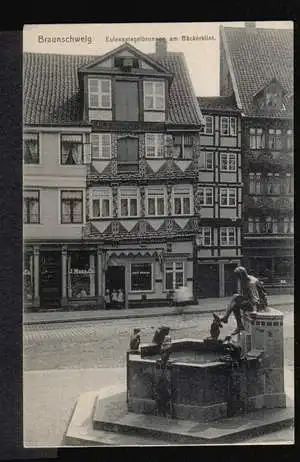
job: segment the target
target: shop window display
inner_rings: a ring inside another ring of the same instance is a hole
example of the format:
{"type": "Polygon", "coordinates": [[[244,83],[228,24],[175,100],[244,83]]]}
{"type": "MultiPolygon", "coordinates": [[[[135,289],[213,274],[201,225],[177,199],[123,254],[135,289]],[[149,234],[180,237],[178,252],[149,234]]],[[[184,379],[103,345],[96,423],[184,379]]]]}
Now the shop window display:
{"type": "Polygon", "coordinates": [[[95,296],[95,255],[87,252],[71,252],[68,257],[68,296],[71,298],[82,298],[91,297],[95,296]]]}

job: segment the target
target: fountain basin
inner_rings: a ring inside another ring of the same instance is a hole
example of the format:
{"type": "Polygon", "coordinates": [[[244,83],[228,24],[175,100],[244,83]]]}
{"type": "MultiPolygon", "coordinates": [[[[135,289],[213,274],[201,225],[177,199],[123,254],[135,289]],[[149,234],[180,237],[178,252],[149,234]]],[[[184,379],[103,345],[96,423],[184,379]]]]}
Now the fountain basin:
{"type": "Polygon", "coordinates": [[[232,396],[233,384],[233,378],[241,382],[252,374],[252,380],[248,380],[248,385],[252,385],[252,393],[258,394],[259,381],[257,382],[255,373],[257,361],[255,357],[249,359],[247,366],[247,375],[244,369],[235,372],[230,365],[223,360],[224,346],[221,341],[183,339],[172,342],[172,351],[168,365],[163,373],[159,365],[159,346],[155,344],[140,345],[140,351],[134,354],[127,352],[127,399],[128,411],[140,414],[157,414],[157,384],[163,374],[168,387],[171,398],[168,413],[170,418],[177,419],[203,421],[210,421],[236,414],[244,408],[243,399],[238,392],[232,396]]]}

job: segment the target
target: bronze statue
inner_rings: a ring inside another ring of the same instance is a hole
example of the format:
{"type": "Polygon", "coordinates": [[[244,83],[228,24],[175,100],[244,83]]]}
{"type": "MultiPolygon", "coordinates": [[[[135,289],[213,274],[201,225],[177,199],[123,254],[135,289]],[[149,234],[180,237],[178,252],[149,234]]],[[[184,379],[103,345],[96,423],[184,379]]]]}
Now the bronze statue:
{"type": "Polygon", "coordinates": [[[219,316],[217,316],[214,312],[213,314],[213,318],[214,318],[210,328],[210,333],[211,339],[216,340],[217,340],[220,334],[220,328],[222,328],[223,327],[219,316]]]}
{"type": "Polygon", "coordinates": [[[130,337],[130,350],[135,351],[139,349],[140,341],[140,337],[139,332],[140,334],[140,329],[138,328],[134,328],[133,332],[130,337]]]}
{"type": "Polygon", "coordinates": [[[166,326],[162,326],[156,330],[154,334],[152,342],[157,344],[160,345],[162,344],[165,338],[169,333],[170,332],[170,328],[166,326]]]}
{"type": "Polygon", "coordinates": [[[262,282],[257,278],[251,275],[249,275],[244,267],[237,267],[234,272],[235,276],[240,280],[241,292],[234,294],[224,316],[219,320],[223,323],[227,323],[230,315],[233,311],[237,323],[237,327],[231,335],[235,335],[244,329],[241,314],[241,310],[254,312],[267,310],[267,297],[262,282]]]}

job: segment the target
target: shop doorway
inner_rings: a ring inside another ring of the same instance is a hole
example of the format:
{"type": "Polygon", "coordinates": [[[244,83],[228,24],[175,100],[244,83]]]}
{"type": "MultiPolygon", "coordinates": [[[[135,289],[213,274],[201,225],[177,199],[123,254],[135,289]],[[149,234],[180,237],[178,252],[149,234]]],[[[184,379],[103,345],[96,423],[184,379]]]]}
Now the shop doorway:
{"type": "Polygon", "coordinates": [[[40,254],[40,288],[39,286],[40,302],[41,308],[52,308],[52,309],[60,307],[61,289],[61,282],[62,278],[61,269],[61,253],[58,251],[49,251],[51,252],[42,251],[40,254]]]}
{"type": "Polygon", "coordinates": [[[125,266],[109,266],[106,271],[105,286],[105,303],[107,309],[121,309],[125,307],[125,266]]]}
{"type": "Polygon", "coordinates": [[[238,284],[236,276],[234,275],[234,271],[237,266],[237,264],[225,264],[224,267],[224,277],[225,291],[225,295],[226,297],[230,297],[235,293],[237,292],[238,288],[238,284]]]}
{"type": "Polygon", "coordinates": [[[197,279],[197,291],[196,295],[198,298],[202,298],[219,297],[219,265],[215,264],[198,264],[197,279]]]}

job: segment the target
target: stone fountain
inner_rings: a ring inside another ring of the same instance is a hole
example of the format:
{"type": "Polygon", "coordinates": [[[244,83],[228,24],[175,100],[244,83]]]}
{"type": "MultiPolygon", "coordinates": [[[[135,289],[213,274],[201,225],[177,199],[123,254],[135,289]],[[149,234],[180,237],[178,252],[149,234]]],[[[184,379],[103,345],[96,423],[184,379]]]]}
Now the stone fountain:
{"type": "Polygon", "coordinates": [[[244,322],[245,330],[236,336],[220,340],[218,334],[201,340],[188,338],[173,341],[166,330],[164,338],[149,344],[137,344],[131,341],[131,345],[137,345],[126,353],[126,365],[127,375],[126,392],[118,393],[105,399],[95,395],[89,422],[89,430],[80,438],[80,431],[78,425],[75,434],[72,419],[65,438],[67,444],[74,444],[78,441],[94,444],[135,445],[182,444],[212,444],[235,442],[248,438],[259,433],[276,430],[292,423],[294,414],[292,405],[286,397],[284,385],[283,326],[283,313],[270,308],[268,312],[244,313],[244,322]]]}

